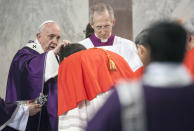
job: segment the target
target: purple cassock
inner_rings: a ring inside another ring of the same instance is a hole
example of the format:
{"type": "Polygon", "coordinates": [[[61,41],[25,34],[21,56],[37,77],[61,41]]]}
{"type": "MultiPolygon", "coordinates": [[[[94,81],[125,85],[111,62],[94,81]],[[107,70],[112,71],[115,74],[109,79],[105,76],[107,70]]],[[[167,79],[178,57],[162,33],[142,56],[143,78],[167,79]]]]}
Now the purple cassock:
{"type": "Polygon", "coordinates": [[[40,127],[39,131],[57,131],[58,129],[57,107],[57,78],[53,78],[49,79],[45,84],[44,79],[44,69],[46,54],[48,53],[43,53],[41,54],[34,50],[28,47],[25,47],[20,50],[17,53],[14,57],[12,61],[8,77],[7,85],[6,98],[6,102],[13,102],[23,100],[31,100],[35,99],[39,96],[42,89],[44,86],[44,94],[48,95],[48,100],[46,104],[42,107],[42,112],[32,117],[29,117],[29,120],[26,129],[26,131],[37,131],[39,126],[40,127]],[[39,123],[39,119],[40,121],[40,126],[39,123]]]}
{"type": "MultiPolygon", "coordinates": [[[[133,117],[132,120],[125,121],[122,117],[125,117],[123,113],[122,104],[120,101],[120,99],[118,91],[116,89],[113,93],[109,98],[104,105],[98,112],[94,118],[88,123],[87,131],[120,131],[124,130],[123,127],[123,123],[128,124],[125,129],[125,131],[194,131],[194,123],[193,125],[194,119],[194,85],[189,85],[182,87],[179,86],[171,88],[166,87],[162,88],[158,87],[146,86],[144,84],[143,88],[143,98],[145,101],[145,119],[146,125],[144,128],[138,127],[139,123],[138,117],[133,117]]],[[[132,102],[129,108],[132,108],[136,104],[132,102]]],[[[131,109],[127,113],[135,111],[131,109]]],[[[136,95],[135,93],[132,95],[136,95]]],[[[139,110],[135,110],[137,112],[139,110]]],[[[131,113],[132,117],[133,113],[131,113]]],[[[139,118],[142,119],[144,118],[139,118]]]]}
{"type": "Polygon", "coordinates": [[[6,123],[11,117],[17,107],[17,105],[15,104],[9,104],[5,103],[3,99],[0,98],[0,127],[6,123]]]}

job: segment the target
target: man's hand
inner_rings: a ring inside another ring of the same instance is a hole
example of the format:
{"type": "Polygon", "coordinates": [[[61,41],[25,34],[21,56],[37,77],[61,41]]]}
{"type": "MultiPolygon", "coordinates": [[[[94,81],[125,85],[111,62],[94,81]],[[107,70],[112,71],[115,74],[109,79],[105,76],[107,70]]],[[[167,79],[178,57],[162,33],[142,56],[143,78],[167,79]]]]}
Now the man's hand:
{"type": "Polygon", "coordinates": [[[60,42],[59,43],[55,49],[54,50],[54,54],[57,55],[58,55],[62,46],[64,46],[64,47],[69,44],[70,44],[70,41],[66,40],[64,40],[60,42]]]}
{"type": "Polygon", "coordinates": [[[29,115],[32,116],[36,114],[41,111],[41,105],[39,104],[34,103],[30,103],[27,105],[29,109],[29,115]]]}

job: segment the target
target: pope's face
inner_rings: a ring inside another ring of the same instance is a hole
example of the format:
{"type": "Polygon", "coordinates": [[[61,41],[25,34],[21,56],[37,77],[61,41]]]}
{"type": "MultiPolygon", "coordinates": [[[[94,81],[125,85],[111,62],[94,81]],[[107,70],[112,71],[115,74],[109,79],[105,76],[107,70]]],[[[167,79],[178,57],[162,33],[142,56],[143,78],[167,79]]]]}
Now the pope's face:
{"type": "Polygon", "coordinates": [[[61,31],[59,26],[55,23],[49,23],[45,25],[44,29],[41,30],[40,33],[37,34],[37,38],[42,47],[45,52],[51,50],[52,50],[58,45],[60,37],[61,37],[61,31]]]}
{"type": "Polygon", "coordinates": [[[101,13],[94,12],[93,17],[93,23],[91,25],[94,30],[95,33],[98,38],[102,40],[108,39],[112,32],[112,29],[114,25],[115,20],[111,20],[110,16],[108,12],[109,11],[105,11],[101,13]]]}

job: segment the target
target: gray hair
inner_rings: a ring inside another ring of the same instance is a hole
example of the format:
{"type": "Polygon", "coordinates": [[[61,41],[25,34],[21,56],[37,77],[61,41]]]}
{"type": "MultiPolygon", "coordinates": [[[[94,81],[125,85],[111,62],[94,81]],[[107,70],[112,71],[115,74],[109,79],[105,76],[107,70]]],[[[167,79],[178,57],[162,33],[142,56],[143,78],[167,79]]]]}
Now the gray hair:
{"type": "Polygon", "coordinates": [[[45,25],[49,23],[57,23],[55,21],[51,20],[47,20],[45,21],[39,26],[37,34],[38,32],[39,34],[42,30],[43,28],[44,30],[45,25]]]}
{"type": "Polygon", "coordinates": [[[95,5],[90,8],[89,15],[89,20],[93,25],[93,18],[94,12],[101,13],[107,10],[110,16],[111,20],[115,19],[114,18],[114,13],[113,9],[110,5],[103,3],[99,3],[95,5]]]}

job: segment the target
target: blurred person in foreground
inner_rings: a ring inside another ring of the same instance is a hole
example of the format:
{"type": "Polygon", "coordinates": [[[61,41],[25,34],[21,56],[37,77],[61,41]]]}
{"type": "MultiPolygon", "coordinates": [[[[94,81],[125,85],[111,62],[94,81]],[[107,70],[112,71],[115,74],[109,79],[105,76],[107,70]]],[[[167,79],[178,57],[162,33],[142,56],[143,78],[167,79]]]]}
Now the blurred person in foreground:
{"type": "Polygon", "coordinates": [[[186,48],[187,38],[187,33],[184,28],[180,25],[174,22],[160,22],[151,26],[147,39],[147,45],[150,52],[150,63],[146,67],[143,76],[142,80],[138,81],[125,82],[121,83],[116,86],[115,90],[102,107],[96,114],[92,120],[88,124],[87,131],[156,131],[186,131],[193,131],[194,129],[193,120],[194,122],[194,103],[193,101],[194,89],[191,76],[187,70],[182,64],[186,48]]]}

